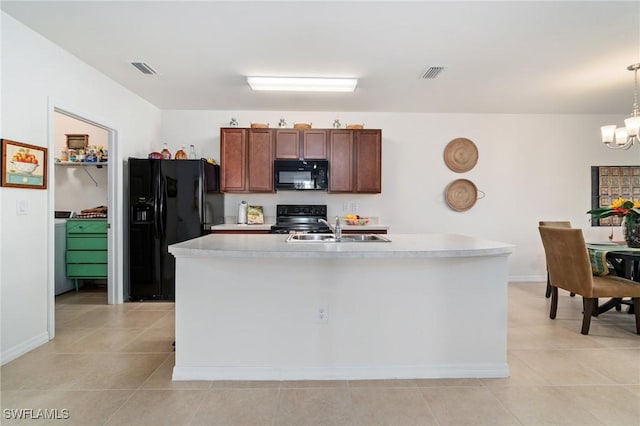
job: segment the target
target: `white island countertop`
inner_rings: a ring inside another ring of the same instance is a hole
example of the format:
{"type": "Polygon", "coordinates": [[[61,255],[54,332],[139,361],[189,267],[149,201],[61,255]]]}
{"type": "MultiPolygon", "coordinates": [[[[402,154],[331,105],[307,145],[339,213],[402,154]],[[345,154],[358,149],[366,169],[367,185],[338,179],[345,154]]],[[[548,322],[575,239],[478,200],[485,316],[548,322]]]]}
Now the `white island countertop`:
{"type": "Polygon", "coordinates": [[[511,254],[513,246],[509,244],[467,236],[451,234],[437,234],[392,234],[386,235],[392,242],[286,242],[287,235],[278,234],[262,235],[244,235],[212,234],[169,246],[169,251],[176,257],[186,256],[205,257],[236,257],[279,258],[283,257],[298,258],[416,258],[463,257],[505,255],[511,254]]]}

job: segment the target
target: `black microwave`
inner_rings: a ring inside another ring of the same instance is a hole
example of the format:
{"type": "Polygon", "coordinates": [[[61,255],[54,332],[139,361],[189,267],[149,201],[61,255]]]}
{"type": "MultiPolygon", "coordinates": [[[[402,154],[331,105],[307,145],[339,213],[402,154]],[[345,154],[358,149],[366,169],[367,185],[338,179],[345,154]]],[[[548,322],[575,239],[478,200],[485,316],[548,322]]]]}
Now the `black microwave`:
{"type": "Polygon", "coordinates": [[[276,190],[328,190],[328,160],[274,160],[274,181],[276,190]]]}

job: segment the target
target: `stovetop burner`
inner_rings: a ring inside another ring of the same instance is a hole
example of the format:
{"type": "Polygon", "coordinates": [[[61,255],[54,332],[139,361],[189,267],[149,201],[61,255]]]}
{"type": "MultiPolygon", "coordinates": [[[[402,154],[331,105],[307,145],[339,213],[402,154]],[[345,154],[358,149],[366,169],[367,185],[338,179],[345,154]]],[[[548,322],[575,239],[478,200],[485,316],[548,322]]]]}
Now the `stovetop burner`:
{"type": "Polygon", "coordinates": [[[294,205],[277,205],[277,211],[276,224],[271,227],[271,233],[307,232],[310,233],[328,233],[332,230],[323,223],[318,222],[318,219],[327,219],[327,205],[306,205],[296,204],[294,205]]]}

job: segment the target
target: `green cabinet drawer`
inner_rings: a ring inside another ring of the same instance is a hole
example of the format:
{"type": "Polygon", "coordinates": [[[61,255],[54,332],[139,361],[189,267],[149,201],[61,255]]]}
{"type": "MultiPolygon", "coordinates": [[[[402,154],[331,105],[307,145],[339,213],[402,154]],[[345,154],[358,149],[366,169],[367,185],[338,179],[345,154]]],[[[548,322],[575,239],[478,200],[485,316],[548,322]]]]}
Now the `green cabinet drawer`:
{"type": "Polygon", "coordinates": [[[107,278],[108,260],[108,256],[107,219],[68,219],[66,225],[66,272],[68,278],[76,279],[76,291],[77,291],[77,279],[86,279],[107,278]]]}
{"type": "Polygon", "coordinates": [[[107,234],[107,223],[106,219],[77,219],[75,220],[71,219],[67,221],[67,234],[107,234]]]}
{"type": "Polygon", "coordinates": [[[98,237],[93,236],[91,237],[78,238],[72,237],[67,237],[67,251],[74,250],[107,250],[107,240],[106,236],[98,237]]]}
{"type": "Polygon", "coordinates": [[[95,251],[68,251],[66,260],[68,264],[75,263],[107,263],[108,260],[107,251],[95,251]]]}
{"type": "Polygon", "coordinates": [[[67,264],[67,276],[70,278],[89,278],[93,277],[98,278],[107,278],[107,264],[67,264]]]}

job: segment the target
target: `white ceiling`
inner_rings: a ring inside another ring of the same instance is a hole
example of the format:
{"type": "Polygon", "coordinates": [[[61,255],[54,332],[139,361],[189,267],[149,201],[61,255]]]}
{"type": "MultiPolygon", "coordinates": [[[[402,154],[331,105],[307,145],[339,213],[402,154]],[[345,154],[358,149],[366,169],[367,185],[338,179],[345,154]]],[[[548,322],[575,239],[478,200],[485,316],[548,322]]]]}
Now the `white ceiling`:
{"type": "Polygon", "coordinates": [[[1,1],[1,9],[161,109],[357,111],[471,113],[630,113],[633,99],[633,74],[625,67],[640,60],[640,1],[466,1],[246,1],[1,1]],[[354,94],[303,94],[252,92],[246,84],[246,75],[315,76],[359,77],[359,86],[354,94]],[[430,65],[447,67],[436,80],[424,80],[419,77],[430,65]],[[159,72],[157,76],[143,75],[129,63],[143,60],[159,72]]]}

